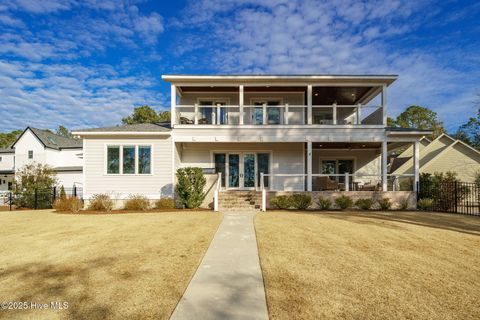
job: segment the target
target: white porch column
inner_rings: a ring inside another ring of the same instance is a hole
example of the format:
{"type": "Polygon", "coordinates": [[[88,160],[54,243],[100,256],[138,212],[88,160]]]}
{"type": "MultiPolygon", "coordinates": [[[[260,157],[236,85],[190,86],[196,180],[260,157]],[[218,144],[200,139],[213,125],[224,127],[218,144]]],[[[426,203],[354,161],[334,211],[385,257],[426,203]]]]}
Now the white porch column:
{"type": "Polygon", "coordinates": [[[307,90],[307,124],[312,124],[312,89],[313,91],[312,85],[308,85],[307,90]]]}
{"type": "Polygon", "coordinates": [[[244,124],[244,85],[240,85],[239,88],[239,124],[242,125],[244,124]]]}
{"type": "Polygon", "coordinates": [[[419,166],[420,168],[419,160],[420,156],[419,145],[419,141],[415,141],[414,144],[414,154],[413,158],[414,164],[414,183],[413,190],[416,192],[418,192],[419,175],[419,166]]]}
{"type": "Polygon", "coordinates": [[[309,141],[307,143],[307,191],[312,191],[312,143],[313,142],[309,141]]]}
{"type": "Polygon", "coordinates": [[[381,162],[382,182],[382,191],[387,191],[387,142],[388,141],[384,140],[382,142],[382,148],[381,162]]]}
{"type": "Polygon", "coordinates": [[[337,105],[335,102],[332,106],[333,116],[333,124],[336,125],[337,123],[337,105]]]}
{"type": "Polygon", "coordinates": [[[172,128],[175,124],[176,120],[176,86],[172,84],[171,87],[171,124],[172,128]]]}
{"type": "Polygon", "coordinates": [[[383,118],[383,125],[387,126],[387,92],[386,90],[387,86],[383,84],[382,89],[381,98],[381,102],[383,118]]]}
{"type": "Polygon", "coordinates": [[[267,123],[267,105],[265,104],[263,104],[262,115],[262,121],[263,125],[266,125],[267,123]]]}
{"type": "Polygon", "coordinates": [[[194,109],[195,114],[194,117],[194,124],[197,125],[198,125],[198,114],[199,110],[198,108],[198,104],[195,104],[194,109]]]}

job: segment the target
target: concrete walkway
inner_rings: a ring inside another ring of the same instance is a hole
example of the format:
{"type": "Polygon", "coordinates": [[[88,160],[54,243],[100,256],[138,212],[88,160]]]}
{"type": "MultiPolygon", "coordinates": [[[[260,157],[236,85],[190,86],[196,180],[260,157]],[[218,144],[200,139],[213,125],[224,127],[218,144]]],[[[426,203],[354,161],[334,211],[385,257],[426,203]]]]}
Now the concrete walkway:
{"type": "Polygon", "coordinates": [[[253,222],[254,212],[229,213],[225,214],[217,232],[199,267],[182,298],[173,313],[171,319],[268,319],[264,287],[258,255],[256,239],[253,222]]]}

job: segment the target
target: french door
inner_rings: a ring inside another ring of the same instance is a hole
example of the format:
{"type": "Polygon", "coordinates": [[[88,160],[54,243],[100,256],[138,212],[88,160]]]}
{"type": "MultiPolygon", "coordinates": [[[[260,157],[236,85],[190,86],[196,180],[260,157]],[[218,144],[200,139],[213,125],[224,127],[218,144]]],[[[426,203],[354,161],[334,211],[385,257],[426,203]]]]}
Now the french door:
{"type": "Polygon", "coordinates": [[[269,173],[269,153],[241,152],[234,152],[230,153],[214,153],[215,170],[222,173],[222,187],[226,187],[226,189],[233,189],[252,190],[257,188],[260,183],[260,171],[266,174],[269,173]]]}

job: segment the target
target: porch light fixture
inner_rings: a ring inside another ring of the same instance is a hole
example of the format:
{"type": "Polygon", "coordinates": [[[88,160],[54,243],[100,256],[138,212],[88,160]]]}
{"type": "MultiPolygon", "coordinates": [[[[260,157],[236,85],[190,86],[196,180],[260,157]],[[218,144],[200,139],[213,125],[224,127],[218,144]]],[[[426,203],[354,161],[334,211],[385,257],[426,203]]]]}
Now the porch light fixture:
{"type": "Polygon", "coordinates": [[[364,144],[363,143],[362,148],[365,148],[367,146],[364,144]]]}
{"type": "Polygon", "coordinates": [[[314,96],[318,96],[318,93],[315,93],[314,96]]]}

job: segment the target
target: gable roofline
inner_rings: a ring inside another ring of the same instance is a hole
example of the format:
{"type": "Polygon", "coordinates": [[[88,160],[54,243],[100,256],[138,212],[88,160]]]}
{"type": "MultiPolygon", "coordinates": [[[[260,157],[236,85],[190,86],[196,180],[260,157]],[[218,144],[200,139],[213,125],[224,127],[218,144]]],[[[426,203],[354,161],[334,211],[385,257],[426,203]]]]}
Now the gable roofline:
{"type": "MultiPolygon", "coordinates": [[[[420,162],[423,158],[423,157],[427,155],[433,147],[440,139],[441,138],[445,136],[446,137],[453,142],[445,148],[448,148],[451,144],[455,143],[455,140],[451,137],[444,133],[442,133],[442,134],[433,140],[426,146],[421,150],[420,149],[419,160],[420,162]]],[[[404,172],[406,172],[409,168],[413,166],[408,160],[407,162],[406,162],[396,169],[394,173],[398,171],[399,173],[404,172]]],[[[428,162],[432,161],[435,157],[431,159],[426,163],[424,163],[422,167],[423,167],[428,164],[428,162]]],[[[401,156],[400,154],[399,157],[401,156]]]]}
{"type": "Polygon", "coordinates": [[[475,151],[475,153],[479,156],[480,156],[480,152],[474,148],[473,148],[467,144],[460,140],[455,140],[455,142],[448,146],[439,153],[433,158],[424,165],[423,168],[429,167],[433,163],[440,158],[441,155],[448,152],[450,150],[454,148],[454,146],[459,145],[466,147],[471,150],[475,151]]]}
{"type": "MultiPolygon", "coordinates": [[[[47,131],[45,130],[39,129],[28,126],[27,126],[25,130],[18,136],[16,140],[12,145],[11,147],[14,148],[14,147],[24,134],[28,131],[30,131],[35,137],[43,146],[45,148],[46,148],[59,151],[65,149],[82,149],[84,145],[76,146],[63,146],[53,147],[48,145],[44,142],[42,138],[40,138],[36,131],[47,131]]],[[[51,132],[52,135],[59,136],[58,134],[52,133],[51,132]]],[[[65,139],[71,139],[69,138],[61,137],[65,139]]]]}

